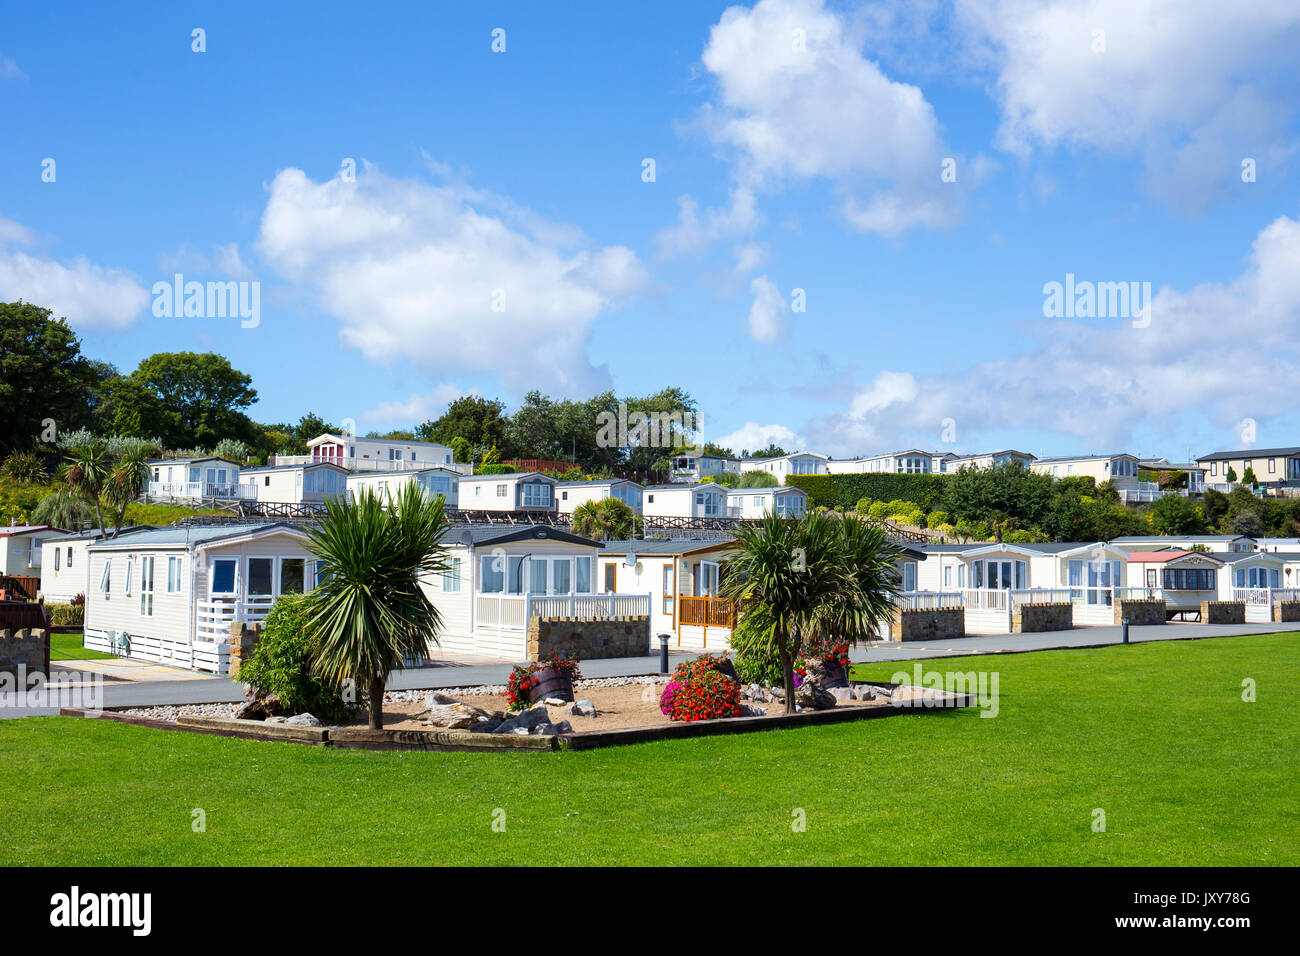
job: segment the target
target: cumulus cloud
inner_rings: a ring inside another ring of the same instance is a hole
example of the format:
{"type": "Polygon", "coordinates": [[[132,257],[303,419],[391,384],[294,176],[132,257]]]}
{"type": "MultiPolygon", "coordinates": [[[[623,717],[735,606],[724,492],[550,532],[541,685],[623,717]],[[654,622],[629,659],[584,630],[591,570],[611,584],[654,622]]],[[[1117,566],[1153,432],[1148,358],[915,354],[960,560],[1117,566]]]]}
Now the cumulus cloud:
{"type": "Polygon", "coordinates": [[[752,8],[729,7],[712,29],[702,60],[718,86],[717,98],[703,109],[698,120],[714,142],[732,157],[736,179],[744,188],[759,189],[790,179],[826,178],[841,192],[845,218],[858,229],[893,235],[917,226],[940,226],[959,215],[960,185],[940,182],[941,162],[951,155],[943,143],[933,109],[918,86],[892,80],[862,54],[864,37],[848,18],[826,9],[822,0],[762,0],[752,8]]]}
{"type": "Polygon", "coordinates": [[[1219,0],[957,0],[955,21],[975,54],[995,73],[994,93],[1003,114],[997,140],[1004,149],[1026,156],[1036,147],[1084,147],[1145,158],[1147,187],[1161,198],[1188,207],[1201,205],[1233,183],[1240,185],[1240,163],[1245,156],[1255,158],[1262,168],[1279,165],[1296,150],[1290,127],[1295,111],[1294,52],[1300,39],[1300,8],[1291,0],[1255,0],[1237,15],[1227,17],[1219,0]]]}
{"type": "Polygon", "coordinates": [[[341,341],[380,362],[407,359],[434,373],[454,368],[500,373],[508,388],[536,387],[565,394],[588,394],[608,384],[608,370],[593,368],[585,352],[592,322],[648,286],[648,273],[634,254],[623,246],[556,245],[557,237],[577,238],[577,232],[551,227],[539,218],[459,185],[434,185],[421,181],[392,179],[371,168],[351,182],[338,177],[318,183],[296,168],[281,170],[270,184],[257,247],[265,263],[340,322],[341,341]]]}
{"type": "Polygon", "coordinates": [[[748,317],[748,327],[751,337],[759,342],[767,343],[776,342],[785,332],[785,319],[789,308],[779,289],[770,281],[765,274],[752,280],[750,288],[754,297],[748,317]]]}
{"type": "Polygon", "coordinates": [[[698,202],[690,196],[681,197],[678,202],[679,208],[678,222],[656,234],[654,241],[660,257],[669,258],[698,254],[715,241],[740,237],[753,231],[760,221],[753,190],[738,186],[732,190],[727,208],[708,208],[701,214],[698,202]]]}
{"type": "Polygon", "coordinates": [[[719,446],[733,449],[737,455],[746,450],[751,452],[767,448],[773,443],[790,451],[801,450],[803,446],[802,439],[797,433],[786,427],[779,424],[761,424],[748,420],[741,428],[712,441],[719,446]]]}
{"type": "Polygon", "coordinates": [[[1075,438],[1081,448],[1122,447],[1139,428],[1173,427],[1181,415],[1193,413],[1226,430],[1246,416],[1260,421],[1288,410],[1259,385],[1300,379],[1300,218],[1281,217],[1258,232],[1240,277],[1228,283],[1206,283],[1184,290],[1161,287],[1152,298],[1149,326],[1136,328],[1132,319],[1098,320],[1036,319],[1025,327],[1025,340],[1032,346],[1016,356],[980,363],[954,375],[915,377],[909,372],[883,372],[851,397],[846,411],[809,428],[813,441],[837,454],[861,454],[913,440],[916,435],[939,435],[944,420],[951,417],[966,437],[985,429],[1041,430],[1075,438]]]}
{"type": "Polygon", "coordinates": [[[80,331],[117,331],[129,327],[142,315],[149,302],[149,294],[134,276],[124,270],[100,266],[81,256],[65,263],[46,256],[6,247],[30,245],[37,238],[32,231],[12,220],[0,219],[0,300],[11,301],[20,299],[49,308],[58,316],[67,318],[70,325],[80,331]]]}

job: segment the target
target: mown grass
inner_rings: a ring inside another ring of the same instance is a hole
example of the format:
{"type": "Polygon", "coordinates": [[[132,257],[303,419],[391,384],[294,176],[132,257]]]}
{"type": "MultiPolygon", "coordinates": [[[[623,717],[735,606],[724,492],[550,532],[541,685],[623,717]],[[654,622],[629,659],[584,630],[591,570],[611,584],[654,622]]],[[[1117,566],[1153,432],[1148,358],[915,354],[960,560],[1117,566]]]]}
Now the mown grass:
{"type": "MultiPolygon", "coordinates": [[[[822,727],[629,746],[597,751],[518,755],[350,752],[159,731],[66,717],[0,722],[0,828],[23,836],[0,847],[0,864],[868,864],[1295,865],[1300,862],[1300,808],[1294,794],[1300,739],[1300,635],[1286,634],[983,657],[938,664],[962,671],[997,671],[1000,692],[997,718],[981,718],[979,710],[914,714],[822,727]],[[1241,699],[1246,678],[1256,682],[1256,702],[1241,699]],[[1093,832],[1096,809],[1106,812],[1106,832],[1093,832]],[[193,831],[194,810],[205,812],[206,832],[193,831]]],[[[911,663],[863,667],[863,678],[887,679],[911,663]]]]}
{"type": "Polygon", "coordinates": [[[50,661],[111,659],[113,655],[98,651],[85,648],[83,644],[84,638],[83,633],[57,633],[51,635],[50,661]]]}

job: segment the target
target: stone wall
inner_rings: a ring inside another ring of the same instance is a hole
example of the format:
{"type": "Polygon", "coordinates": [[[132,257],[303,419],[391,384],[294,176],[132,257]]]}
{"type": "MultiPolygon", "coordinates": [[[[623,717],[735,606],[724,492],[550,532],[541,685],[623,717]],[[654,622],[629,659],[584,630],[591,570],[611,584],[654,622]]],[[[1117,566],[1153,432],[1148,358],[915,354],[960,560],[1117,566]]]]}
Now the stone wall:
{"type": "Polygon", "coordinates": [[[1273,610],[1272,619],[1276,622],[1293,622],[1300,621],[1300,602],[1292,601],[1275,601],[1273,604],[1273,610]]]}
{"type": "Polygon", "coordinates": [[[20,667],[24,669],[25,674],[29,677],[39,672],[48,677],[50,670],[50,654],[49,631],[44,629],[27,629],[13,630],[5,629],[0,631],[0,672],[18,676],[20,667]]]}
{"type": "Polygon", "coordinates": [[[1026,633],[1063,630],[1073,628],[1073,606],[1071,602],[1042,602],[1022,604],[1017,613],[1013,613],[1011,620],[1011,632],[1016,633],[1026,633]]]}
{"type": "Polygon", "coordinates": [[[231,622],[230,651],[228,666],[230,675],[236,675],[240,666],[251,656],[262,632],[262,624],[248,624],[241,622],[231,622]]]}
{"type": "Polygon", "coordinates": [[[1138,600],[1125,599],[1114,602],[1114,624],[1121,625],[1126,616],[1130,624],[1136,626],[1162,624],[1166,623],[1166,605],[1164,600],[1138,600]]]}
{"type": "Polygon", "coordinates": [[[1202,601],[1200,607],[1200,621],[1204,624],[1245,624],[1245,602],[1217,601],[1202,601]]]}
{"type": "Polygon", "coordinates": [[[526,653],[529,660],[537,661],[555,654],[584,660],[623,657],[644,657],[650,654],[650,616],[630,616],[609,619],[571,618],[532,618],[529,622],[526,645],[526,653]]]}
{"type": "Polygon", "coordinates": [[[902,642],[965,637],[965,608],[913,609],[894,608],[889,640],[896,642],[902,642]]]}

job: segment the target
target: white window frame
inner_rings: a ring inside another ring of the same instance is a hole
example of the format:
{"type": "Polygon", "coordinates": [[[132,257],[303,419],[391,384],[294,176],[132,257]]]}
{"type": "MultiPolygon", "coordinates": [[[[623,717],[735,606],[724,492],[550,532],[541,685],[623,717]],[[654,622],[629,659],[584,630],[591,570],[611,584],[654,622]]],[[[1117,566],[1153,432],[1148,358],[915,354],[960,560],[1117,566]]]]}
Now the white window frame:
{"type": "Polygon", "coordinates": [[[276,593],[277,597],[285,593],[283,588],[284,578],[284,565],[286,561],[303,561],[303,566],[302,592],[290,592],[294,593],[305,593],[312,589],[314,580],[314,569],[312,559],[306,556],[290,555],[283,555],[278,557],[273,572],[275,576],[276,593]]]}
{"type": "Polygon", "coordinates": [[[142,555],[140,560],[141,580],[139,611],[139,616],[146,617],[153,617],[153,601],[155,586],[155,555],[142,555]]]}
{"type": "Polygon", "coordinates": [[[182,586],[183,562],[181,557],[177,556],[168,556],[167,563],[167,586],[166,593],[171,594],[181,594],[182,586]],[[173,577],[175,586],[173,588],[173,577]]]}
{"type": "Polygon", "coordinates": [[[239,595],[240,579],[240,567],[241,563],[237,557],[227,556],[212,556],[209,561],[209,597],[235,597],[239,595]],[[215,579],[215,570],[218,563],[228,562],[234,564],[234,573],[232,577],[232,586],[230,591],[218,591],[214,589],[215,579]]]}
{"type": "Polygon", "coordinates": [[[132,595],[132,579],[134,568],[134,559],[128,556],[126,565],[125,582],[125,588],[124,593],[127,597],[132,595]]]}
{"type": "Polygon", "coordinates": [[[442,573],[442,581],[441,588],[444,593],[460,593],[462,576],[462,559],[458,557],[450,557],[447,561],[448,568],[442,573]]]}
{"type": "Polygon", "coordinates": [[[111,590],[111,572],[112,558],[106,558],[103,570],[101,574],[99,589],[102,594],[109,594],[111,590]]]}
{"type": "Polygon", "coordinates": [[[269,597],[273,599],[279,594],[277,570],[277,558],[273,555],[247,555],[244,562],[246,574],[246,581],[245,599],[269,597]],[[253,594],[250,589],[253,577],[251,573],[251,563],[256,560],[265,560],[270,562],[270,592],[263,594],[253,594]]]}

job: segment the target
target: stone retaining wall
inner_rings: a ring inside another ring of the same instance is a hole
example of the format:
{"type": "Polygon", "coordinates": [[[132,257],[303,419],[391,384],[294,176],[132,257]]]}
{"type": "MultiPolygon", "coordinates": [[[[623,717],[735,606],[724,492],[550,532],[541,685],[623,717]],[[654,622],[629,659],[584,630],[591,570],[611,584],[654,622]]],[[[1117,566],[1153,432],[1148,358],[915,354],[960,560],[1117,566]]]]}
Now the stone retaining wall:
{"type": "Polygon", "coordinates": [[[236,675],[240,666],[251,656],[261,636],[263,626],[259,624],[248,624],[241,622],[232,622],[229,645],[230,651],[228,665],[228,671],[231,676],[236,675]]]}
{"type": "Polygon", "coordinates": [[[890,632],[890,642],[903,642],[965,637],[965,608],[911,609],[894,608],[890,632]]]}
{"type": "Polygon", "coordinates": [[[1300,621],[1300,602],[1292,601],[1274,601],[1273,608],[1272,620],[1276,622],[1293,622],[1300,621]]]}
{"type": "Polygon", "coordinates": [[[1242,624],[1246,623],[1245,614],[1245,603],[1228,601],[1202,601],[1200,607],[1201,624],[1242,624]]]}
{"type": "Polygon", "coordinates": [[[623,657],[644,657],[650,654],[650,616],[630,616],[609,619],[573,618],[532,618],[529,622],[526,643],[526,655],[529,660],[537,661],[555,654],[584,660],[623,657]]]}
{"type": "Polygon", "coordinates": [[[1025,633],[1062,630],[1073,628],[1072,602],[1042,602],[1021,604],[1018,613],[1013,613],[1011,620],[1011,632],[1016,633],[1025,633]]]}
{"type": "Polygon", "coordinates": [[[1147,600],[1123,599],[1116,602],[1114,606],[1114,624],[1121,625],[1126,616],[1132,626],[1136,626],[1162,624],[1166,624],[1166,605],[1164,600],[1147,600]]]}
{"type": "Polygon", "coordinates": [[[38,673],[48,676],[50,669],[50,637],[47,629],[29,629],[13,630],[5,629],[0,631],[0,673],[12,674],[17,679],[20,667],[28,678],[38,673]]]}

